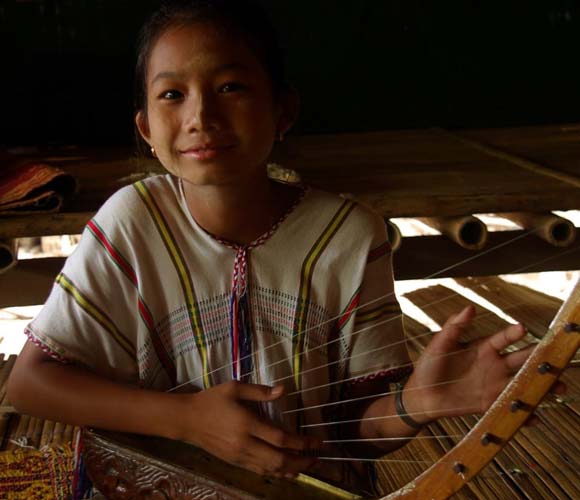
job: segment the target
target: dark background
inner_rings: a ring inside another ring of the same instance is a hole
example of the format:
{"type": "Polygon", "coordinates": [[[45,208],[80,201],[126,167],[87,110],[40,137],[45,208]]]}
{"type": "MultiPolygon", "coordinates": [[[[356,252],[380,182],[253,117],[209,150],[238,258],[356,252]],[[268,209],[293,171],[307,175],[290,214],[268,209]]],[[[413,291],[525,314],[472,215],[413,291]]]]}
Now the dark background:
{"type": "MultiPolygon", "coordinates": [[[[288,73],[302,96],[302,112],[295,133],[314,133],[433,127],[465,128],[580,121],[580,0],[523,1],[413,0],[263,0],[274,19],[288,53],[288,73]]],[[[132,82],[135,37],[139,26],[158,1],[149,0],[0,0],[0,147],[77,144],[86,145],[132,144],[132,82]]]]}

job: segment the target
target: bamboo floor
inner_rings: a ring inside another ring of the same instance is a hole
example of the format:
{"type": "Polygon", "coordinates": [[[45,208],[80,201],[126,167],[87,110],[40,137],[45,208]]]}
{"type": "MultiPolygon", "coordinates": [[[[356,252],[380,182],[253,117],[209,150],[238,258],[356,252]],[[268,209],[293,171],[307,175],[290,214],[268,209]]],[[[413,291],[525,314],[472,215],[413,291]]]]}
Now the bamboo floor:
{"type": "MultiPolygon", "coordinates": [[[[562,377],[568,387],[568,394],[562,397],[548,396],[537,412],[540,421],[536,426],[523,428],[490,465],[452,498],[457,499],[505,500],[516,499],[544,500],[549,499],[580,499],[580,366],[572,365],[562,377]]],[[[442,419],[422,431],[423,435],[439,436],[433,439],[418,439],[386,457],[389,461],[379,463],[377,467],[382,488],[386,492],[396,490],[413,479],[431,463],[442,457],[477,421],[476,415],[458,418],[442,419]]],[[[544,333],[561,304],[559,300],[524,287],[493,277],[458,279],[458,283],[481,296],[513,318],[527,326],[529,333],[521,344],[535,343],[544,333]]],[[[6,399],[6,381],[17,357],[0,355],[0,451],[30,450],[71,445],[75,431],[75,427],[16,414],[6,399]]],[[[442,324],[449,315],[457,312],[472,301],[445,286],[438,285],[417,290],[404,296],[410,300],[438,324],[442,324]]],[[[478,316],[471,333],[471,339],[487,335],[505,326],[505,320],[477,304],[478,316]]],[[[411,355],[416,357],[430,337],[413,338],[430,331],[426,326],[406,316],[405,321],[411,355]]]]}

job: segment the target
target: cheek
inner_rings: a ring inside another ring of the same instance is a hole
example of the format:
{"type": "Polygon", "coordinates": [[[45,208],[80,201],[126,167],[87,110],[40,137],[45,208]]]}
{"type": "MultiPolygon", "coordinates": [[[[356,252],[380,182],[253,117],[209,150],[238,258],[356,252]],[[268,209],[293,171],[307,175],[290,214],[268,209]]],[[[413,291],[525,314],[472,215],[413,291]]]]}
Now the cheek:
{"type": "Polygon", "coordinates": [[[149,121],[152,140],[165,140],[173,136],[178,129],[179,120],[170,114],[156,111],[152,113],[149,121]]]}

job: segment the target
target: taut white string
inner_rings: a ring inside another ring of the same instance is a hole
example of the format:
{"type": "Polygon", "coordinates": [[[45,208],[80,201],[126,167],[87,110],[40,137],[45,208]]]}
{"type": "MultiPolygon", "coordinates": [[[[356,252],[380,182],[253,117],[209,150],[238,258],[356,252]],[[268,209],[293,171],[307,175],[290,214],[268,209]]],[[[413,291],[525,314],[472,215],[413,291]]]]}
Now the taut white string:
{"type": "MultiPolygon", "coordinates": [[[[306,407],[283,411],[281,415],[294,413],[325,407],[355,402],[363,400],[381,397],[396,394],[402,392],[402,389],[369,395],[367,395],[355,398],[345,399],[306,407]]],[[[456,383],[466,379],[468,377],[463,377],[447,381],[415,387],[406,390],[407,392],[422,389],[436,387],[456,383]]],[[[454,354],[465,352],[465,350],[460,351],[455,351],[454,354]]],[[[450,353],[440,356],[450,355],[450,353]]]]}
{"type": "MultiPolygon", "coordinates": [[[[309,428],[330,426],[344,424],[355,423],[365,421],[387,420],[401,417],[397,414],[393,415],[388,415],[345,420],[325,422],[310,424],[304,424],[299,427],[304,428],[309,428]]],[[[465,407],[460,407],[444,408],[438,411],[454,412],[456,411],[467,412],[477,412],[478,408],[473,406],[467,406],[465,407]]],[[[409,416],[422,415],[422,412],[412,412],[405,414],[409,416]]]]}
{"type": "MultiPolygon", "coordinates": [[[[431,279],[449,270],[464,264],[521,239],[535,232],[539,231],[540,227],[526,232],[525,232],[505,242],[499,244],[486,250],[452,265],[435,272],[422,279],[431,279]]],[[[394,291],[371,300],[352,309],[353,312],[376,302],[380,301],[395,295],[394,291]]],[[[263,353],[287,341],[282,340],[258,350],[239,359],[240,362],[245,359],[259,353],[263,353]]],[[[342,316],[339,314],[315,325],[302,330],[302,334],[321,327],[326,324],[334,321],[342,316]]],[[[167,390],[167,392],[172,392],[182,387],[198,381],[202,379],[205,375],[201,375],[167,390]]],[[[206,373],[208,376],[225,369],[229,369],[233,366],[233,362],[229,362],[206,373]]],[[[518,273],[518,270],[513,271],[518,273]]]]}
{"type": "MultiPolygon", "coordinates": [[[[366,355],[410,341],[437,334],[440,330],[436,332],[429,331],[423,334],[416,335],[412,337],[407,337],[401,340],[362,352],[355,355],[344,358],[340,360],[336,360],[306,370],[302,370],[301,374],[307,373],[358,357],[366,355]]],[[[350,335],[351,337],[368,329],[373,328],[391,320],[398,319],[404,316],[401,314],[384,321],[377,323],[354,332],[350,335]]],[[[480,315],[472,322],[454,323],[455,326],[472,325],[494,313],[490,311],[480,315]]],[[[427,305],[425,308],[454,297],[458,294],[455,293],[451,295],[438,300],[427,305]]],[[[288,379],[293,378],[293,374],[276,379],[270,383],[275,384],[288,379]]],[[[413,362],[391,367],[392,370],[413,366],[413,362]]],[[[335,339],[307,351],[308,353],[341,339],[335,339]]],[[[504,308],[506,310],[525,303],[521,302],[504,308]]],[[[296,391],[287,395],[299,393],[301,391],[296,391]]],[[[271,364],[264,368],[272,366],[271,364]]],[[[325,385],[316,387],[325,387],[325,385]]]]}
{"type": "MultiPolygon", "coordinates": [[[[526,232],[484,251],[425,277],[422,279],[431,279],[440,274],[448,270],[452,269],[514,242],[539,230],[539,228],[526,232]]],[[[579,248],[573,248],[522,267],[513,270],[512,273],[517,273],[522,272],[526,269],[570,253],[576,252],[580,250],[579,248]]],[[[361,304],[352,310],[355,311],[368,305],[385,299],[396,294],[394,291],[361,304]]],[[[254,355],[266,352],[275,347],[287,341],[282,340],[261,349],[256,350],[255,352],[240,359],[241,360],[254,355]]],[[[204,375],[200,375],[167,390],[166,392],[171,392],[202,379],[204,375]]],[[[305,333],[337,319],[342,315],[338,315],[303,330],[302,333],[305,333]]],[[[382,322],[379,322],[351,334],[352,335],[369,329],[399,318],[404,315],[401,314],[390,318],[382,322]]],[[[229,362],[210,371],[207,376],[225,369],[231,368],[233,362],[229,362]]],[[[423,307],[428,307],[458,295],[456,292],[455,294],[429,304],[423,307]]],[[[340,338],[320,345],[306,352],[321,348],[333,342],[340,340],[340,338]]],[[[264,369],[286,361],[280,360],[263,367],[264,369]]],[[[485,283],[481,283],[478,287],[483,285],[485,283]]]]}

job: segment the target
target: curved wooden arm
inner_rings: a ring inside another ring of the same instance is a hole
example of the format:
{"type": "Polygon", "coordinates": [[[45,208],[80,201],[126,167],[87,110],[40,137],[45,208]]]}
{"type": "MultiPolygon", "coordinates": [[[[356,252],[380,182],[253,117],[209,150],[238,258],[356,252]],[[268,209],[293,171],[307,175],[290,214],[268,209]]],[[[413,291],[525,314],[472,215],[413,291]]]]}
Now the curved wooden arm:
{"type": "Polygon", "coordinates": [[[478,423],[459,444],[421,475],[401,489],[380,500],[408,500],[417,499],[444,500],[456,492],[488,464],[526,421],[572,358],[580,346],[580,281],[553,321],[548,332],[522,368],[478,423]]]}

